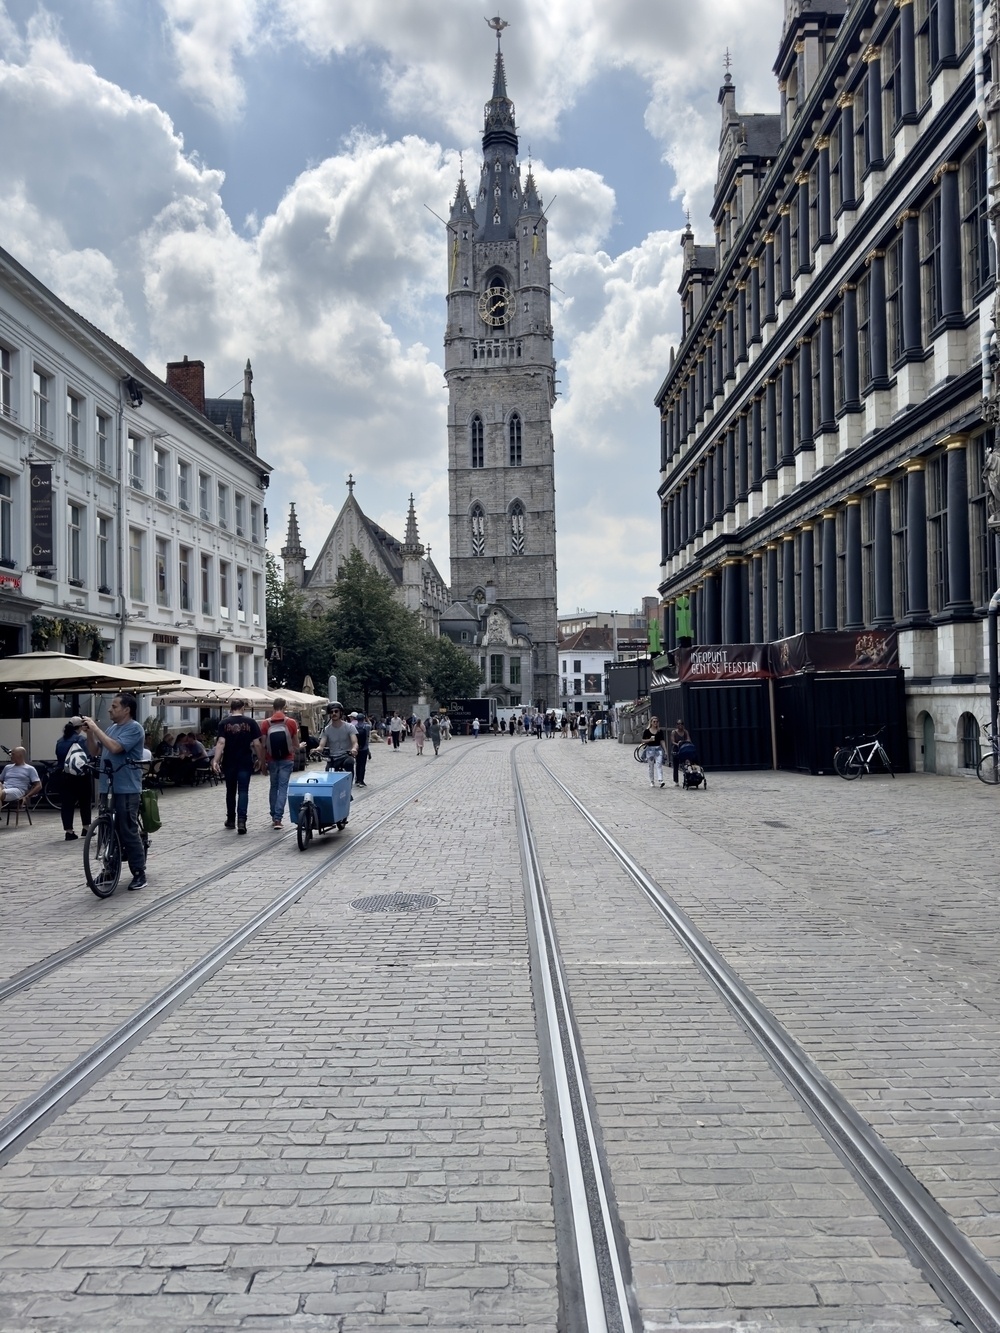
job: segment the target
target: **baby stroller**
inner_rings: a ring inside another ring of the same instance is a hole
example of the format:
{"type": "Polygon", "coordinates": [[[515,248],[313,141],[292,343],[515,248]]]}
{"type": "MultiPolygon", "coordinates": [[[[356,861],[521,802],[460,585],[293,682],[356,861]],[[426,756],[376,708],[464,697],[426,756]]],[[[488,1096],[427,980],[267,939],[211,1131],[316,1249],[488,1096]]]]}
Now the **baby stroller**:
{"type": "Polygon", "coordinates": [[[682,786],[684,790],[700,788],[707,791],[707,778],[703,769],[697,762],[696,747],[690,742],[686,742],[678,748],[678,756],[682,778],[682,786]]]}

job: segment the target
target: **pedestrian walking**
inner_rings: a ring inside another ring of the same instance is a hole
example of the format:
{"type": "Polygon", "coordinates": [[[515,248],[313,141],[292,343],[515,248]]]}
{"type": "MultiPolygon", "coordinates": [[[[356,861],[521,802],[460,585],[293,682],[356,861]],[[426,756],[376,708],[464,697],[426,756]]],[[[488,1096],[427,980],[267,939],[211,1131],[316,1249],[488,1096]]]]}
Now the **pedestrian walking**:
{"type": "Polygon", "coordinates": [[[449,715],[445,713],[440,719],[441,737],[442,741],[450,740],[452,732],[452,728],[449,715]]]}
{"type": "Polygon", "coordinates": [[[405,730],[406,724],[396,711],[394,711],[390,720],[389,727],[393,747],[394,751],[399,749],[401,737],[405,730]]]}
{"type": "Polygon", "coordinates": [[[269,801],[272,826],[276,830],[281,829],[287,797],[288,782],[293,771],[298,729],[294,719],[286,715],[284,711],[286,700],[281,696],[274,698],[272,715],[260,724],[263,751],[269,774],[269,801]]]}
{"type": "Polygon", "coordinates": [[[147,884],[144,848],[138,830],[138,820],[142,775],[141,765],[145,739],[143,728],[136,718],[139,702],[134,694],[126,692],[115,696],[109,706],[110,725],[103,731],[92,717],[84,716],[83,722],[91,755],[100,755],[100,791],[111,790],[119,836],[132,876],[127,888],[132,891],[144,888],[147,884]],[[108,764],[111,770],[110,779],[106,769],[108,764]]]}
{"type": "Polygon", "coordinates": [[[577,724],[577,728],[581,743],[586,744],[588,741],[588,725],[586,715],[580,715],[577,724]]]}
{"type": "Polygon", "coordinates": [[[250,781],[256,759],[261,770],[265,766],[266,758],[261,740],[261,728],[253,718],[245,715],[246,700],[240,696],[234,696],[230,703],[230,714],[219,724],[214,754],[211,765],[213,773],[222,775],[225,785],[226,816],[224,826],[228,830],[236,829],[239,835],[246,835],[250,781]]]}
{"type": "Polygon", "coordinates": [[[366,715],[352,712],[349,717],[356,729],[358,741],[358,747],[355,772],[355,786],[362,787],[368,786],[365,780],[367,764],[371,756],[370,741],[372,730],[372,725],[366,715]]]}
{"type": "Polygon", "coordinates": [[[431,719],[429,733],[434,752],[435,757],[438,757],[440,747],[442,732],[441,722],[436,716],[431,719]]]}
{"type": "Polygon", "coordinates": [[[562,718],[560,730],[561,730],[561,738],[565,740],[569,738],[570,722],[568,714],[564,713],[562,718]]]}
{"type": "Polygon", "coordinates": [[[84,768],[89,759],[82,717],[75,716],[68,719],[62,736],[56,744],[55,751],[60,771],[61,817],[65,841],[75,840],[79,837],[73,830],[75,810],[79,808],[82,823],[81,834],[85,836],[91,823],[92,800],[92,777],[84,768]]]}
{"type": "Polygon", "coordinates": [[[426,730],[422,719],[416,717],[412,731],[412,737],[414,741],[417,755],[422,756],[423,752],[423,748],[426,738],[426,730]]]}
{"type": "Polygon", "coordinates": [[[478,717],[474,717],[472,725],[472,734],[474,738],[478,738],[480,731],[480,722],[478,717]]]}
{"type": "Polygon", "coordinates": [[[648,727],[643,731],[641,740],[645,743],[650,785],[664,788],[663,765],[667,740],[665,731],[660,727],[658,717],[652,716],[648,727]]]}
{"type": "Polygon", "coordinates": [[[682,719],[678,719],[670,734],[670,741],[674,784],[679,786],[679,770],[680,762],[679,751],[682,744],[689,743],[691,739],[682,719]]]}

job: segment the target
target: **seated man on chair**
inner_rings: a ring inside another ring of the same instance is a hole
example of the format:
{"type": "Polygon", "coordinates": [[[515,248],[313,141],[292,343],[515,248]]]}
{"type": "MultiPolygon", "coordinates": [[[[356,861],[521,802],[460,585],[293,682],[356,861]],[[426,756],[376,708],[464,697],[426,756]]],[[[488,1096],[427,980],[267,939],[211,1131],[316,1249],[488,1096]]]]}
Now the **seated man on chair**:
{"type": "Polygon", "coordinates": [[[11,763],[7,764],[0,773],[0,805],[19,803],[31,798],[41,791],[42,785],[36,769],[28,763],[26,750],[19,746],[13,749],[11,763]]]}

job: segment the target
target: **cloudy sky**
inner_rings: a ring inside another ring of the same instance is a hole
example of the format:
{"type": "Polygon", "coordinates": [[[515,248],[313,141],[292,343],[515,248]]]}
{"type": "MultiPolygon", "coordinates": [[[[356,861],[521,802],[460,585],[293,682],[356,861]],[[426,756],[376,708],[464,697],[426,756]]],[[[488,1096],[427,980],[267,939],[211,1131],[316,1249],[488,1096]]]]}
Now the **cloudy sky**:
{"type": "MultiPolygon", "coordinates": [[[[0,242],[62,297],[159,371],[184,355],[205,360],[208,395],[227,396],[248,356],[254,365],[260,451],[275,468],[269,499],[272,548],[281,547],[289,501],[296,500],[305,546],[313,557],[345,497],[349,471],[364,511],[401,537],[409,493],[415,493],[421,536],[449,577],[443,338],[446,263],[442,224],[454,193],[461,151],[474,175],[496,44],[479,0],[49,0],[0,0],[0,242]]],[[[717,95],[729,47],[741,110],[775,110],[778,95],[770,71],[780,35],[781,0],[505,0],[505,60],[524,161],[530,149],[549,219],[560,399],[554,413],[560,610],[634,608],[658,579],[658,424],[652,400],[678,336],[679,236],[686,208],[705,243],[718,137],[717,95]]]]}

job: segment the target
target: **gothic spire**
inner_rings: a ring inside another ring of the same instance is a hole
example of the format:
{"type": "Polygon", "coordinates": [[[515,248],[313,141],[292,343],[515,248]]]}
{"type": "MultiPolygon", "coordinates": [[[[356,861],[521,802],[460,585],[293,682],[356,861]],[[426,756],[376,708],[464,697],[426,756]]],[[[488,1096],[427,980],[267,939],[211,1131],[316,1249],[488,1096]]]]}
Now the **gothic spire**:
{"type": "Polygon", "coordinates": [[[483,147],[485,152],[492,145],[503,144],[513,148],[516,154],[518,146],[515,123],[514,105],[507,93],[505,70],[500,42],[501,33],[508,24],[498,17],[486,22],[497,34],[497,51],[495,59],[492,97],[485,105],[483,147]]]}
{"type": "Polygon", "coordinates": [[[475,225],[475,213],[467,191],[464,173],[460,177],[450,214],[450,220],[455,221],[464,220],[475,225]]]}
{"type": "Polygon", "coordinates": [[[283,558],[304,559],[306,554],[305,549],[301,544],[294,501],[290,506],[290,510],[286,543],[280,553],[283,558]]]}
{"type": "Polygon", "coordinates": [[[525,184],[522,202],[522,212],[529,214],[541,214],[543,211],[541,198],[538,193],[533,172],[530,167],[525,184]]]}
{"type": "Polygon", "coordinates": [[[409,506],[404,544],[404,551],[416,554],[422,554],[423,549],[419,540],[416,513],[415,515],[414,497],[412,492],[409,499],[409,506]]]}

